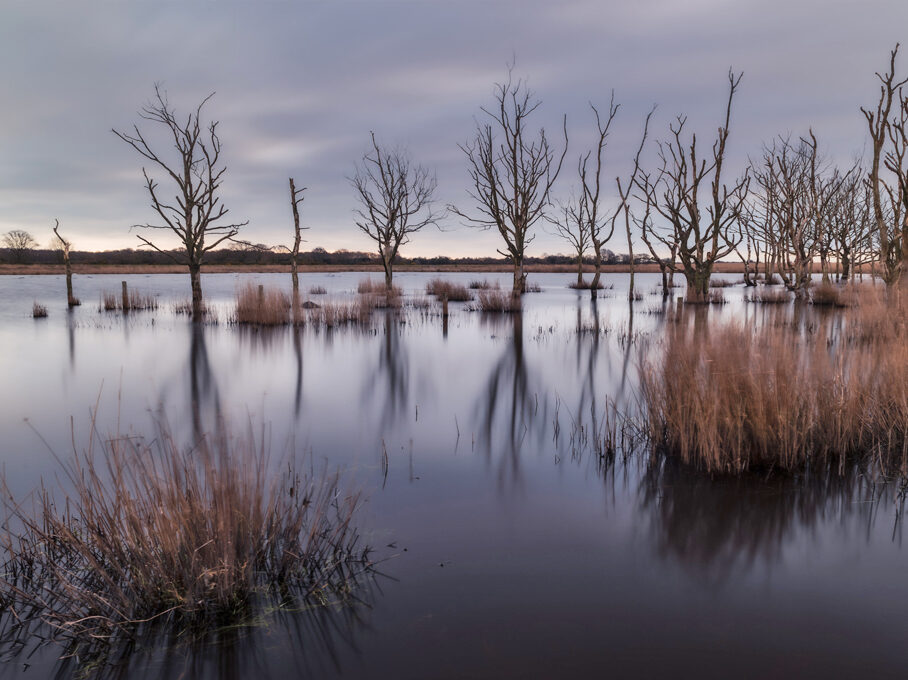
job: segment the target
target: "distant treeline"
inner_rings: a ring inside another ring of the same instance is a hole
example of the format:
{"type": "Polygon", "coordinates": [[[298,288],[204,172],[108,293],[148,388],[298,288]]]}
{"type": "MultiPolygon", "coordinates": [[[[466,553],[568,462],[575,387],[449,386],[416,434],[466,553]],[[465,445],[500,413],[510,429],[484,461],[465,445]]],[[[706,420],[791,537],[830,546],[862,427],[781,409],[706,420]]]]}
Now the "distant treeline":
{"type": "MultiPolygon", "coordinates": [[[[185,250],[172,250],[172,256],[154,250],[128,249],[100,251],[70,251],[71,264],[112,265],[164,265],[185,262],[185,250]]],[[[261,248],[223,248],[206,253],[204,263],[210,265],[290,265],[290,253],[261,248]]],[[[299,265],[381,265],[380,257],[374,253],[344,250],[329,252],[322,248],[299,253],[298,259],[299,265]]],[[[57,264],[63,262],[62,252],[50,249],[34,249],[17,253],[8,248],[0,248],[0,264],[57,264]]],[[[405,258],[398,256],[394,264],[433,265],[503,265],[511,262],[506,257],[472,257],[454,258],[443,256],[405,258]]],[[[530,264],[573,265],[577,262],[576,255],[546,254],[538,257],[525,257],[525,263],[530,264]]],[[[628,264],[630,256],[605,250],[603,254],[603,264],[628,264]]],[[[640,263],[656,262],[651,257],[636,255],[635,262],[640,263]]],[[[593,257],[587,257],[584,261],[593,265],[593,257]]]]}

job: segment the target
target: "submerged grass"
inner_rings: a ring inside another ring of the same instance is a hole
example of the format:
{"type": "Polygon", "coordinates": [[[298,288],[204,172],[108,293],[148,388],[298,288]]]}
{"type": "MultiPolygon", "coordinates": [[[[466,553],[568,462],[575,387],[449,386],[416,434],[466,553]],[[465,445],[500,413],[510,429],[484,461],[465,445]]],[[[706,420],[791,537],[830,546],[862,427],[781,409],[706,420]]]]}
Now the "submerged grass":
{"type": "Polygon", "coordinates": [[[32,312],[33,318],[45,318],[48,316],[48,312],[47,307],[35,301],[33,304],[32,312]]]}
{"type": "Polygon", "coordinates": [[[4,555],[0,593],[4,609],[2,633],[25,637],[49,629],[51,637],[76,649],[127,641],[152,626],[174,626],[173,630],[199,630],[240,624],[261,613],[262,604],[310,606],[349,597],[351,578],[371,569],[367,548],[361,547],[352,520],[361,499],[342,492],[338,474],[303,472],[290,460],[281,474],[272,475],[264,432],[257,437],[251,425],[235,436],[223,424],[192,446],[180,447],[165,423],[158,422],[154,440],[119,435],[102,440],[93,427],[88,449],[60,460],[63,482],[54,494],[43,483],[29,503],[16,502],[3,482],[5,516],[0,541],[4,555]]]}
{"type": "Polygon", "coordinates": [[[490,289],[488,290],[480,290],[477,296],[475,309],[488,313],[509,313],[520,312],[522,308],[521,300],[519,295],[514,295],[509,291],[505,291],[490,289]]]}
{"type": "Polygon", "coordinates": [[[716,328],[689,329],[683,323],[669,330],[663,354],[643,363],[641,388],[650,437],[656,449],[710,472],[732,473],[774,469],[793,471],[816,465],[843,467],[851,460],[873,458],[885,469],[905,471],[908,460],[908,340],[904,308],[897,310],[870,297],[862,309],[843,311],[843,330],[832,331],[820,326],[805,331],[787,324],[768,324],[755,329],[732,324],[716,328]]]}
{"type": "Polygon", "coordinates": [[[441,278],[433,278],[427,283],[426,290],[427,295],[431,295],[440,298],[445,298],[449,301],[456,302],[463,302],[470,301],[472,297],[467,287],[441,278]]]}
{"type": "Polygon", "coordinates": [[[123,298],[121,293],[115,293],[108,291],[102,292],[99,304],[99,311],[150,311],[158,309],[158,300],[156,296],[150,294],[146,294],[136,290],[130,289],[128,292],[127,306],[125,310],[123,306],[123,298]]]}
{"type": "Polygon", "coordinates": [[[267,326],[285,325],[291,322],[291,304],[290,297],[281,290],[247,283],[236,292],[236,309],[235,322],[242,324],[251,324],[267,326]]]}

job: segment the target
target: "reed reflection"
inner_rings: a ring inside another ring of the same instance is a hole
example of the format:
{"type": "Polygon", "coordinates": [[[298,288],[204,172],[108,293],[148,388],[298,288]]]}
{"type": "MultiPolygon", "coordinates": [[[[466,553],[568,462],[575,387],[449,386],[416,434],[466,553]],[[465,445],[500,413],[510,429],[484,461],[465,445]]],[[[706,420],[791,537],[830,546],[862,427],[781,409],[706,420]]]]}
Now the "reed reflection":
{"type": "Polygon", "coordinates": [[[874,483],[858,469],[817,473],[797,477],[744,475],[731,477],[712,476],[695,470],[674,459],[654,454],[647,465],[639,486],[638,503],[647,521],[656,554],[663,560],[676,561],[686,569],[719,584],[733,575],[745,574],[759,564],[770,568],[780,562],[785,548],[790,542],[815,533],[820,525],[836,521],[844,531],[849,526],[861,526],[868,541],[880,504],[890,502],[894,492],[891,484],[874,483]]]}

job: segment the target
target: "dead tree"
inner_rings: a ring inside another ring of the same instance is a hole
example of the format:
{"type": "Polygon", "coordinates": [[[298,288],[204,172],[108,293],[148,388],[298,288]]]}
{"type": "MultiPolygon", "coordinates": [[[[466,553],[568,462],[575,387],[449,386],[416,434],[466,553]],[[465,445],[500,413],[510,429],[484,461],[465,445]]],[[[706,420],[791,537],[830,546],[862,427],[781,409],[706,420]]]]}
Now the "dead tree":
{"type": "Polygon", "coordinates": [[[436,224],[439,217],[431,208],[437,184],[436,176],[423,166],[412,166],[409,155],[405,150],[384,148],[377,143],[375,134],[371,132],[372,150],[363,156],[362,163],[357,165],[354,176],[349,180],[356,191],[361,207],[356,210],[356,226],[376,243],[384,271],[386,288],[392,288],[393,264],[401,246],[410,241],[410,236],[429,225],[436,224]]]}
{"type": "Polygon", "coordinates": [[[583,277],[583,269],[584,259],[591,245],[589,223],[585,216],[585,211],[583,205],[583,198],[578,199],[572,198],[569,202],[559,203],[558,210],[554,215],[547,215],[546,219],[553,225],[556,234],[569,244],[576,256],[577,264],[577,280],[574,287],[579,290],[588,287],[583,277]]]}
{"type": "Polygon", "coordinates": [[[173,251],[164,250],[143,235],[137,235],[141,242],[180,263],[188,266],[191,280],[193,317],[198,320],[203,312],[202,292],[200,272],[205,253],[237,234],[249,222],[229,223],[223,221],[229,210],[221,202],[220,192],[226,168],[221,162],[221,142],[217,132],[218,121],[202,124],[202,109],[215,93],[208,95],[189,116],[179,119],[160,86],[155,84],[155,98],[139,111],[140,118],[163,127],[177,155],[169,159],[154,149],[137,124],[128,132],[112,131],[173,181],[174,199],[168,199],[161,195],[158,183],[144,166],[142,170],[152,207],[164,223],[133,224],[133,228],[172,231],[184,247],[182,255],[177,257],[173,251]]]}
{"type": "Polygon", "coordinates": [[[609,129],[616,115],[620,105],[614,103],[614,92],[611,93],[608,114],[604,124],[597,108],[590,104],[596,119],[598,137],[595,158],[592,171],[588,167],[592,152],[587,152],[578,162],[578,171],[582,192],[580,208],[582,217],[586,221],[594,254],[594,275],[590,285],[591,294],[594,298],[600,283],[602,259],[602,250],[614,233],[616,211],[610,219],[603,220],[600,210],[601,179],[603,166],[603,153],[606,146],[609,129]],[[606,223],[610,227],[608,233],[605,234],[606,223]]]}
{"type": "Polygon", "coordinates": [[[908,265],[908,165],[906,156],[908,116],[908,96],[903,89],[908,81],[908,77],[898,80],[895,74],[895,64],[899,47],[897,43],[890,55],[889,69],[885,74],[876,73],[880,83],[880,95],[875,111],[861,107],[861,111],[866,119],[872,143],[871,163],[868,178],[872,193],[874,215],[876,223],[876,238],[879,249],[878,259],[882,267],[882,276],[888,288],[908,280],[903,274],[908,265]]]}
{"type": "MultiPolygon", "coordinates": [[[[630,201],[640,168],[640,160],[648,134],[648,128],[652,117],[656,109],[655,104],[646,116],[643,133],[634,160],[633,168],[629,177],[623,183],[620,177],[616,177],[616,182],[618,194],[621,200],[613,221],[621,213],[624,217],[624,222],[629,254],[629,280],[628,301],[632,303],[638,299],[635,290],[635,266],[632,233],[632,225],[638,221],[631,216],[630,201]]],[[[656,255],[646,235],[645,227],[642,231],[644,241],[659,264],[663,280],[663,297],[668,297],[668,285],[663,260],[656,255]]],[[[640,223],[646,225],[649,221],[651,210],[651,204],[645,200],[645,211],[640,223]]],[[[676,248],[672,248],[670,262],[673,263],[676,248]]]]}
{"type": "Polygon", "coordinates": [[[846,179],[830,212],[829,229],[833,252],[839,267],[839,281],[846,282],[852,279],[856,270],[872,259],[872,238],[874,227],[872,192],[863,170],[856,167],[846,179]]]}
{"type": "Polygon", "coordinates": [[[4,245],[10,252],[11,258],[14,263],[25,263],[30,253],[38,244],[36,240],[27,231],[16,229],[8,232],[3,236],[2,241],[4,245]]]}
{"type": "Polygon", "coordinates": [[[80,305],[80,300],[74,296],[72,281],[72,268],[70,260],[70,253],[71,243],[60,235],[59,230],[59,220],[55,218],[55,224],[53,231],[57,239],[58,239],[64,262],[68,307],[72,307],[80,305]]]}
{"type": "Polygon", "coordinates": [[[671,137],[658,145],[661,167],[655,176],[642,172],[637,175],[636,185],[643,201],[652,205],[654,213],[667,222],[667,236],[652,224],[643,223],[648,235],[667,248],[676,243],[681,268],[687,281],[687,301],[704,302],[708,300],[708,289],[714,263],[735,250],[740,238],[734,228],[748,192],[749,178],[746,173],[729,187],[724,183],[722,175],[724,165],[733,98],[743,74],[736,75],[730,70],[728,76],[729,90],[724,123],[706,158],[701,158],[695,134],[688,143],[683,139],[686,117],[680,116],[670,126],[671,137]],[[704,207],[701,198],[706,193],[710,202],[704,207]]]}
{"type": "Polygon", "coordinates": [[[514,81],[510,70],[507,81],[495,87],[495,104],[493,109],[481,109],[492,121],[478,124],[474,140],[459,146],[469,161],[469,174],[473,187],[467,191],[476,204],[478,215],[470,216],[452,205],[450,209],[473,226],[483,229],[496,228],[504,242],[504,248],[497,251],[513,263],[513,295],[521,295],[525,289],[524,261],[526,248],[533,240],[532,228],[543,217],[550,202],[550,194],[567,152],[566,115],[563,120],[564,148],[560,153],[551,145],[543,128],[534,138],[527,128],[529,118],[541,103],[521,80],[514,81]]]}
{"type": "Polygon", "coordinates": [[[301,230],[309,227],[300,227],[299,207],[304,200],[303,192],[306,190],[306,186],[296,190],[294,180],[291,176],[289,179],[289,184],[291,203],[294,225],[294,239],[293,246],[290,250],[290,260],[294,308],[296,307],[299,297],[298,260],[299,250],[302,239],[301,236],[301,230]]]}

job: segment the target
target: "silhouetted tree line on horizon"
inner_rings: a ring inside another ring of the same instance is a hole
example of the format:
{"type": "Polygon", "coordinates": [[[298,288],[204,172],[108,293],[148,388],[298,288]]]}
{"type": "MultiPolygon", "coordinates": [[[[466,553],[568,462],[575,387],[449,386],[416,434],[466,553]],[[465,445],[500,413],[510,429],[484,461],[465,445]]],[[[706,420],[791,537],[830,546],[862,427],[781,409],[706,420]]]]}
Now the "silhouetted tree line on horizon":
{"type": "MultiPolygon", "coordinates": [[[[152,250],[127,248],[107,251],[84,251],[72,250],[68,256],[72,265],[167,265],[175,263],[173,257],[181,253],[181,249],[175,249],[169,253],[152,250]]],[[[263,246],[248,247],[230,247],[213,250],[207,253],[204,265],[290,265],[291,253],[285,250],[273,249],[263,246]]],[[[382,264],[378,254],[374,252],[353,251],[342,249],[330,252],[323,248],[317,247],[309,251],[300,251],[297,257],[298,265],[373,265],[378,266],[382,264]]],[[[455,258],[441,255],[409,257],[397,255],[392,262],[396,265],[495,265],[508,266],[512,263],[505,257],[467,257],[455,258]]],[[[56,248],[29,248],[23,253],[13,251],[9,248],[0,248],[0,264],[30,264],[47,265],[65,263],[62,251],[56,248]]],[[[572,265],[576,263],[576,255],[554,254],[546,254],[536,257],[526,257],[525,263],[535,265],[572,265]]],[[[601,262],[607,265],[627,265],[630,260],[629,255],[603,250],[601,262]]],[[[635,255],[634,261],[637,265],[657,262],[650,256],[635,255]]],[[[595,264],[594,256],[585,256],[584,263],[591,266],[595,264]]]]}

